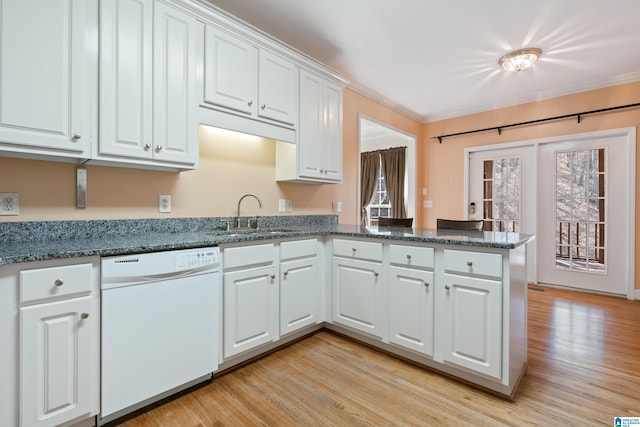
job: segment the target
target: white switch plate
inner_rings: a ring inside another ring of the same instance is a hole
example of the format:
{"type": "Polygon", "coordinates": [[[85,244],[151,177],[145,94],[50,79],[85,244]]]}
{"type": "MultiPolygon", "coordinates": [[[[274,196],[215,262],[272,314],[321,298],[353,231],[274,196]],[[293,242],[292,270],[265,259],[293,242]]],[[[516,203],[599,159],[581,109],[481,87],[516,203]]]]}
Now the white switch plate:
{"type": "Polygon", "coordinates": [[[292,212],[293,210],[293,208],[292,201],[288,200],[286,200],[286,212],[292,212]]]}
{"type": "Polygon", "coordinates": [[[340,213],[342,212],[342,203],[339,201],[333,203],[332,208],[333,212],[340,213]]]}
{"type": "Polygon", "coordinates": [[[19,215],[19,202],[18,193],[0,193],[0,215],[19,215]]]}
{"type": "Polygon", "coordinates": [[[426,200],[424,201],[423,202],[423,207],[426,208],[433,208],[433,201],[431,200],[426,200]]]}
{"type": "Polygon", "coordinates": [[[159,212],[162,213],[170,213],[171,211],[171,196],[169,195],[160,195],[159,198],[159,212]]]}
{"type": "Polygon", "coordinates": [[[278,202],[278,212],[286,212],[286,200],[284,199],[279,199],[278,202]]]}

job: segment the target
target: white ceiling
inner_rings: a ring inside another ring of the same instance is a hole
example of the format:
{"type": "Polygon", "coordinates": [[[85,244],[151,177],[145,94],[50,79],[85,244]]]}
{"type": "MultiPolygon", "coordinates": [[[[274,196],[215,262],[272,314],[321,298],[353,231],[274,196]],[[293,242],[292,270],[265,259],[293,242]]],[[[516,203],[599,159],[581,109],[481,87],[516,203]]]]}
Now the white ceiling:
{"type": "Polygon", "coordinates": [[[351,87],[422,122],[429,122],[629,82],[640,81],[640,1],[635,0],[232,0],[206,0],[326,65],[348,79],[351,87]],[[539,47],[544,53],[533,68],[519,73],[508,73],[499,69],[497,60],[507,52],[522,47],[539,47]]]}

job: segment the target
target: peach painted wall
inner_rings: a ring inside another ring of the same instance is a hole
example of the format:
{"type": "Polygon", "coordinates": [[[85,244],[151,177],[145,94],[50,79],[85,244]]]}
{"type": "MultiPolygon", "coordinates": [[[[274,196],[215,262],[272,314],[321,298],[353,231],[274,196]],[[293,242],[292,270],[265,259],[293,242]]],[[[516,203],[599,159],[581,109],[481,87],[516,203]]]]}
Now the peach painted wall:
{"type": "Polygon", "coordinates": [[[295,215],[314,214],[331,214],[332,201],[343,201],[343,211],[338,221],[344,224],[355,223],[357,215],[358,113],[362,112],[379,121],[421,137],[422,125],[346,88],[344,98],[344,142],[343,153],[344,179],[342,184],[310,184],[276,183],[275,178],[275,141],[238,134],[220,134],[207,127],[200,127],[200,166],[198,170],[176,173],[87,165],[88,181],[87,209],[75,209],[75,164],[0,157],[0,192],[18,192],[20,200],[20,216],[0,216],[0,221],[72,220],[226,216],[235,216],[238,198],[246,193],[253,193],[262,199],[263,209],[258,210],[256,202],[246,198],[242,205],[242,215],[278,215],[278,198],[292,200],[295,215]],[[158,198],[161,194],[171,195],[173,212],[169,214],[158,214],[158,198]]]}
{"type": "MultiPolygon", "coordinates": [[[[425,209],[426,213],[422,227],[434,227],[437,217],[461,218],[464,210],[464,151],[466,147],[512,142],[610,129],[640,126],[640,108],[636,108],[584,116],[579,123],[573,118],[514,128],[504,130],[500,136],[497,132],[486,132],[444,139],[440,145],[434,136],[515,123],[550,117],[637,103],[640,103],[640,82],[628,84],[501,109],[473,115],[424,124],[424,144],[428,161],[424,164],[427,171],[426,180],[429,184],[430,196],[435,206],[431,209],[425,209]]],[[[636,229],[640,231],[640,194],[636,194],[636,229]]],[[[636,265],[640,267],[640,238],[635,245],[636,265]]],[[[636,190],[640,192],[640,169],[636,177],[636,190]]],[[[636,273],[636,289],[640,289],[640,284],[636,273]]],[[[640,154],[640,149],[637,149],[636,165],[640,154]]]]}

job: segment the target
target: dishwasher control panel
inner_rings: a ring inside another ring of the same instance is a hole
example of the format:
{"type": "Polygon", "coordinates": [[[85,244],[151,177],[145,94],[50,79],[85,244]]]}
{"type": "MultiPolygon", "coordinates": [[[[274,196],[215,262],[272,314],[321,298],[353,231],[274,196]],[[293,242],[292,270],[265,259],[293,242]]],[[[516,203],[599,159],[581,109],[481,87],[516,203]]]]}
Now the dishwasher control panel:
{"type": "Polygon", "coordinates": [[[179,271],[197,268],[209,266],[219,266],[219,252],[218,248],[207,248],[205,249],[182,251],[177,253],[175,259],[176,263],[175,267],[176,271],[179,271]]]}

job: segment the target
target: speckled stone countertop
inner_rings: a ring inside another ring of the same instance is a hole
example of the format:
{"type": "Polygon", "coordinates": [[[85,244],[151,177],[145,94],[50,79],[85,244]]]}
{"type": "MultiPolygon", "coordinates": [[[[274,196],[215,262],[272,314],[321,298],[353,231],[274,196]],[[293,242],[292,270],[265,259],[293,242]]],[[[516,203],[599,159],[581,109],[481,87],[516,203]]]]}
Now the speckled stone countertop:
{"type": "Polygon", "coordinates": [[[158,220],[117,220],[14,223],[0,223],[0,265],[23,262],[98,255],[108,256],[213,246],[231,243],[321,235],[382,239],[507,249],[513,249],[535,239],[530,234],[402,228],[390,227],[364,227],[353,225],[338,225],[336,215],[281,217],[259,217],[258,230],[242,231],[225,231],[225,225],[229,218],[201,218],[158,220]]]}

